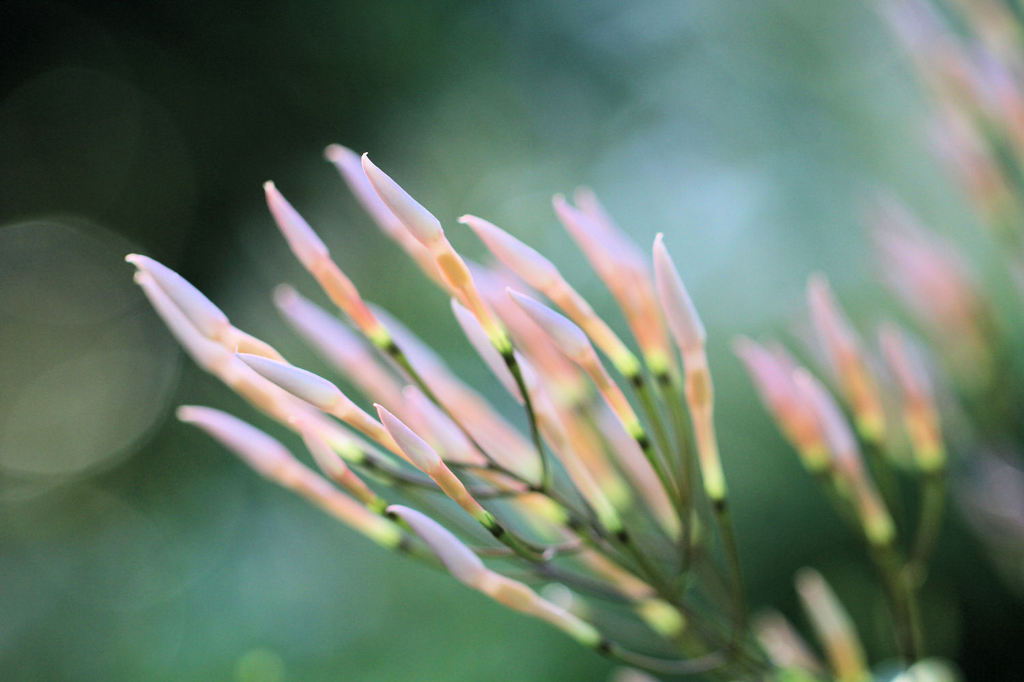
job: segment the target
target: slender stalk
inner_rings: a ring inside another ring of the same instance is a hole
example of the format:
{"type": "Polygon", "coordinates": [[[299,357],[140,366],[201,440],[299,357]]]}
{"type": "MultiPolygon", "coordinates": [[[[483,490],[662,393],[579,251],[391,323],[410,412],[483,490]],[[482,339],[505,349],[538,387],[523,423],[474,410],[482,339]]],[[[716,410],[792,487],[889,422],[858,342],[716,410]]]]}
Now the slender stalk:
{"type": "Polygon", "coordinates": [[[947,492],[947,477],[945,468],[924,473],[922,478],[921,497],[916,533],[905,570],[912,585],[917,588],[923,583],[927,573],[928,564],[941,531],[947,492]]]}
{"type": "Polygon", "coordinates": [[[899,489],[899,483],[894,468],[885,455],[881,445],[873,441],[864,441],[864,447],[867,457],[868,465],[877,483],[883,499],[886,505],[894,519],[903,519],[903,507],[899,489]]]}
{"type": "Polygon", "coordinates": [[[893,617],[896,637],[901,658],[909,665],[920,659],[921,645],[921,636],[916,593],[906,573],[898,551],[892,541],[884,544],[871,546],[871,555],[883,581],[893,617]]]}
{"type": "Polygon", "coordinates": [[[712,506],[721,535],[723,547],[730,573],[733,590],[734,623],[733,634],[736,641],[747,628],[747,609],[743,586],[742,576],[736,539],[730,511],[727,502],[724,498],[720,500],[712,500],[712,506]]]}
{"type": "Polygon", "coordinates": [[[533,406],[531,397],[524,380],[521,369],[513,351],[502,352],[502,357],[513,376],[523,398],[525,410],[527,415],[532,440],[536,449],[542,468],[540,485],[541,489],[550,489],[553,483],[551,466],[544,447],[533,406]]]}

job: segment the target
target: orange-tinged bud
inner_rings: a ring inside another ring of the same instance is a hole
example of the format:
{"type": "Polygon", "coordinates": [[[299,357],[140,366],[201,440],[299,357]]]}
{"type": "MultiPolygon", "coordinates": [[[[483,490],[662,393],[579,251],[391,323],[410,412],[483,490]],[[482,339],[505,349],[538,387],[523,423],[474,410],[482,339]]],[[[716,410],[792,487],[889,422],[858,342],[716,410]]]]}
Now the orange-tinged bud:
{"type": "Polygon", "coordinates": [[[385,428],[411,463],[433,479],[440,489],[474,518],[490,530],[495,526],[493,516],[483,508],[442,460],[440,456],[428,443],[383,406],[376,404],[374,405],[385,428]]]}
{"type": "Polygon", "coordinates": [[[945,465],[945,454],[938,413],[934,403],[927,375],[917,358],[913,354],[903,333],[893,326],[885,326],[880,331],[880,343],[887,362],[896,377],[901,390],[904,421],[918,467],[924,471],[936,471],[945,465]]]}
{"type": "Polygon", "coordinates": [[[794,366],[784,357],[772,352],[751,340],[741,336],[734,344],[735,353],[741,358],[757,389],[765,406],[776,420],[787,438],[798,452],[804,465],[811,471],[820,471],[828,467],[828,449],[813,410],[806,403],[805,399],[793,381],[794,366]]]}
{"type": "Polygon", "coordinates": [[[814,274],[809,278],[807,292],[812,320],[820,343],[838,380],[845,398],[850,405],[858,431],[866,440],[877,443],[884,439],[886,426],[884,411],[876,382],[869,368],[857,337],[838,305],[824,276],[814,274]]]}

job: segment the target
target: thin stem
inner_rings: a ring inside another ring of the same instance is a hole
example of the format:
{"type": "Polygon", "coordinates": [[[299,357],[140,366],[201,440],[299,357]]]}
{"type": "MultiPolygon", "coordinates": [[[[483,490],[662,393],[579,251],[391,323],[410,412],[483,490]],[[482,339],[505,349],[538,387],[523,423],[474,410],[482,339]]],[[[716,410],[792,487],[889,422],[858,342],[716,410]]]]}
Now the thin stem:
{"type": "Polygon", "coordinates": [[[726,664],[727,660],[720,650],[697,658],[687,659],[663,659],[631,651],[616,643],[603,640],[597,649],[610,657],[637,668],[664,675],[693,675],[706,673],[726,664]]]}
{"type": "Polygon", "coordinates": [[[747,620],[747,610],[737,544],[730,511],[727,502],[724,498],[720,500],[712,500],[712,506],[721,535],[723,547],[730,573],[733,590],[734,624],[733,632],[734,638],[733,644],[737,643],[742,633],[746,630],[747,620]]]}
{"type": "MultiPolygon", "coordinates": [[[[683,508],[689,513],[693,506],[693,485],[695,456],[688,416],[682,396],[685,388],[668,373],[658,374],[658,381],[663,393],[667,398],[672,416],[672,420],[682,464],[682,475],[680,481],[680,495],[683,508]]],[[[693,530],[691,520],[686,517],[682,530],[681,544],[682,558],[682,571],[686,571],[692,563],[693,551],[693,530]]]]}
{"type": "Polygon", "coordinates": [[[504,361],[514,378],[524,401],[524,405],[528,420],[532,440],[536,449],[542,468],[540,485],[541,489],[548,489],[552,487],[552,471],[543,443],[540,433],[530,394],[526,386],[521,369],[513,351],[501,352],[504,361]]]}
{"type": "Polygon", "coordinates": [[[920,658],[920,625],[918,621],[918,610],[915,591],[904,570],[896,547],[890,542],[880,545],[871,545],[871,554],[879,571],[885,587],[894,621],[897,641],[901,657],[910,665],[920,658]]]}
{"type": "Polygon", "coordinates": [[[899,484],[894,468],[885,455],[881,445],[873,441],[865,442],[868,465],[877,483],[885,503],[894,519],[901,519],[903,514],[903,507],[900,495],[899,484]]]}
{"type": "Polygon", "coordinates": [[[928,564],[941,531],[946,499],[947,479],[945,468],[924,473],[922,480],[921,497],[917,528],[914,541],[905,570],[914,587],[920,586],[926,577],[928,564]]]}
{"type": "MultiPolygon", "coordinates": [[[[661,414],[655,403],[652,389],[639,370],[636,375],[629,377],[629,381],[640,401],[642,410],[651,425],[657,446],[663,460],[667,461],[673,475],[673,488],[665,492],[681,497],[679,485],[682,478],[681,463],[671,456],[672,448],[661,414]]],[[[685,518],[680,518],[680,523],[685,523],[685,518]]]]}

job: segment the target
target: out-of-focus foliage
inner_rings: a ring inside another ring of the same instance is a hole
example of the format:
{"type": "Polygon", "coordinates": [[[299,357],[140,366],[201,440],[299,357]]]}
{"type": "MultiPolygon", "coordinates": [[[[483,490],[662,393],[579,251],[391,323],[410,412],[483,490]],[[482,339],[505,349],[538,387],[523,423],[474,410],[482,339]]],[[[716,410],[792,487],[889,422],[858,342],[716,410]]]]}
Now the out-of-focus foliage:
{"type": "MultiPolygon", "coordinates": [[[[419,275],[374,231],[319,153],[329,141],[369,150],[446,223],[455,244],[482,253],[453,220],[466,210],[488,216],[555,258],[569,242],[550,213],[550,195],[586,181],[642,244],[666,231],[708,328],[722,443],[752,600],[796,612],[791,575],[811,563],[825,571],[860,625],[874,660],[891,653],[882,603],[854,536],[843,531],[764,415],[727,347],[733,333],[777,331],[795,315],[807,271],[827,270],[857,319],[875,322],[888,312],[874,277],[862,219],[865,200],[876,186],[891,187],[942,233],[958,236],[974,230],[965,205],[926,151],[924,99],[881,22],[863,2],[847,1],[542,2],[248,3],[144,4],[7,1],[0,10],[0,493],[0,669],[5,679],[239,679],[587,679],[603,674],[607,663],[437,576],[376,549],[246,470],[205,439],[167,420],[172,406],[187,400],[252,414],[214,381],[188,366],[133,287],[122,254],[139,249],[175,267],[222,305],[235,323],[271,341],[307,366],[323,370],[274,315],[268,291],[281,280],[315,291],[288,255],[263,207],[259,183],[272,176],[322,233],[342,267],[369,295],[406,319],[469,377],[494,390],[460,338],[442,296],[422,297],[419,275]]],[[[951,518],[922,602],[933,652],[956,659],[970,679],[1020,679],[1024,655],[1009,639],[1024,613],[1003,591],[974,540],[951,518]]],[[[558,263],[606,313],[613,306],[578,258],[558,263]]]]}

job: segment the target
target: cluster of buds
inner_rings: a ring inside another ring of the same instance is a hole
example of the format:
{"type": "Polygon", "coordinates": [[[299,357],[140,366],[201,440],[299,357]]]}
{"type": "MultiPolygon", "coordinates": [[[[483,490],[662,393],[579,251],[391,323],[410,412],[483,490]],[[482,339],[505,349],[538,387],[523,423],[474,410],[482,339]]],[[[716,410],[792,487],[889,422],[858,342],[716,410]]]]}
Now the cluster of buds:
{"type": "MultiPolygon", "coordinates": [[[[989,545],[998,566],[1005,564],[1005,557],[1024,555],[1024,484],[1024,363],[1020,352],[1024,314],[1024,45],[1024,22],[1015,3],[908,0],[886,0],[880,4],[896,38],[932,100],[935,113],[933,142],[941,159],[975,212],[973,222],[985,229],[975,235],[966,229],[957,245],[920,226],[910,211],[887,199],[871,216],[884,277],[938,356],[950,386],[950,408],[956,416],[965,472],[957,496],[969,519],[989,545]],[[979,485],[977,481],[1001,480],[999,495],[979,485]]],[[[1007,573],[1014,588],[1024,588],[1018,569],[1007,573]]]]}
{"type": "Polygon", "coordinates": [[[456,376],[437,354],[389,314],[366,301],[310,225],[269,181],[264,187],[269,211],[293,253],[342,315],[330,313],[283,284],[273,294],[278,311],[361,396],[353,399],[330,380],[292,364],[270,345],[235,327],[215,304],[175,272],[151,258],[130,254],[136,281],[178,340],[199,366],[226,384],[258,410],[300,436],[312,466],[303,463],[278,441],[235,417],[207,407],[181,407],[178,418],[200,428],[271,480],[301,495],[375,542],[450,572],[457,580],[512,609],[542,619],[582,644],[638,669],[667,674],[700,673],[752,677],[773,670],[773,663],[750,634],[724,476],[714,427],[713,389],[703,324],[660,235],[649,260],[617,227],[590,191],[580,190],[573,203],[556,195],[554,211],[618,302],[639,352],[613,330],[547,258],[497,226],[474,215],[458,219],[478,236],[494,258],[489,266],[470,262],[454,249],[438,219],[365,156],[333,144],[325,153],[371,217],[450,299],[452,313],[468,342],[510,398],[522,406],[522,417],[513,419],[456,376]],[[624,613],[647,633],[638,643],[615,633],[624,613]]]}
{"type": "MultiPolygon", "coordinates": [[[[213,408],[182,406],[178,418],[205,431],[265,477],[305,497],[379,545],[448,571],[456,580],[512,609],[539,618],[583,644],[640,672],[797,680],[868,678],[863,651],[839,603],[817,573],[802,573],[797,584],[829,662],[823,664],[779,614],[762,615],[749,625],[714,417],[714,394],[704,326],[660,234],[649,261],[614,223],[591,192],[580,190],[573,203],[556,195],[554,211],[617,300],[639,353],[614,331],[548,259],[512,235],[478,216],[460,217],[494,256],[490,265],[469,262],[452,247],[439,220],[368,159],[334,144],[325,153],[371,217],[450,299],[453,317],[476,353],[523,415],[517,421],[453,374],[443,359],[389,314],[365,300],[309,224],[269,181],[264,187],[269,211],[292,251],[342,316],[330,313],[283,284],[273,298],[283,317],[361,397],[351,398],[330,380],[291,364],[274,347],[233,326],[224,313],[187,281],[154,259],[130,254],[137,283],[193,360],[264,414],[299,435],[315,470],[257,428],[213,408]],[[626,614],[645,634],[639,642],[616,626],[626,614]]],[[[942,435],[927,376],[904,332],[884,328],[881,344],[896,383],[913,465],[901,461],[875,367],[822,277],[813,277],[808,289],[812,320],[840,399],[782,348],[742,339],[735,344],[768,407],[805,463],[846,518],[862,531],[884,577],[904,655],[911,662],[919,653],[915,599],[941,518],[945,463],[942,435]],[[897,468],[918,474],[926,487],[915,542],[904,551],[895,517],[897,468]]]]}
{"type": "MultiPolygon", "coordinates": [[[[877,334],[884,364],[875,359],[840,308],[825,278],[816,274],[809,279],[807,297],[824,382],[780,345],[763,345],[743,337],[734,345],[765,405],[810,472],[841,515],[865,540],[883,581],[901,653],[908,660],[919,658],[921,647],[915,595],[924,580],[927,564],[941,528],[946,486],[946,454],[938,409],[922,353],[906,332],[892,324],[883,325],[877,334]],[[919,506],[913,528],[899,526],[907,501],[902,493],[913,482],[919,506]]],[[[845,668],[864,658],[847,652],[842,656],[845,668]]]]}

